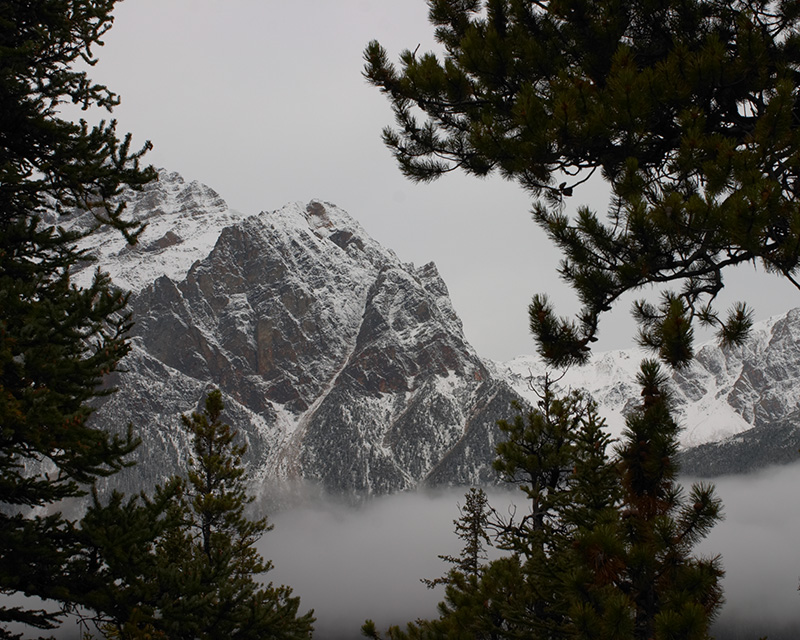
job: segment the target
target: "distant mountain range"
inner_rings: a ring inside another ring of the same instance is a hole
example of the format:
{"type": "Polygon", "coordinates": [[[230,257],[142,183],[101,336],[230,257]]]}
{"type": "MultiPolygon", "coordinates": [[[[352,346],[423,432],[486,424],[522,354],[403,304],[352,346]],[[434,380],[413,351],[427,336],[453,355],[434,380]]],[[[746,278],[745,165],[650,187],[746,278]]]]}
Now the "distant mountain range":
{"type": "MultiPolygon", "coordinates": [[[[672,374],[675,415],[683,429],[681,462],[683,473],[703,477],[744,473],[771,465],[800,462],[800,310],[793,310],[755,325],[750,339],[743,347],[723,349],[711,342],[701,346],[690,366],[672,374]]],[[[595,354],[588,366],[566,371],[561,386],[588,390],[598,403],[612,433],[619,436],[624,426],[624,415],[638,400],[639,390],[634,381],[641,359],[649,355],[638,348],[595,354]]],[[[516,391],[532,401],[529,379],[542,375],[545,370],[537,357],[523,356],[499,366],[516,391]]]]}
{"type": "MultiPolygon", "coordinates": [[[[131,423],[143,441],[138,453],[139,464],[114,480],[128,490],[136,490],[169,476],[188,457],[188,443],[180,425],[180,415],[198,408],[207,390],[218,386],[224,394],[228,421],[238,428],[249,444],[248,461],[255,481],[263,487],[303,483],[356,499],[429,485],[493,483],[491,464],[499,434],[495,421],[513,415],[512,402],[536,401],[530,386],[546,371],[538,358],[524,356],[507,363],[486,362],[467,342],[445,286],[433,263],[416,268],[370,238],[355,220],[337,206],[316,200],[250,216],[231,210],[213,189],[162,170],[159,180],[129,198],[129,213],[148,224],[136,247],[129,247],[115,231],[101,231],[85,241],[117,285],[133,291],[131,307],[136,323],[124,373],[110,381],[120,390],[99,407],[94,420],[114,430],[131,423]]],[[[762,465],[754,451],[762,449],[764,462],[788,461],[799,446],[797,380],[800,375],[800,310],[759,325],[747,347],[723,351],[712,345],[703,346],[691,367],[675,375],[675,396],[684,431],[684,464],[688,472],[738,473],[762,465]]],[[[588,366],[568,371],[559,384],[587,389],[599,403],[613,433],[621,432],[625,410],[639,398],[634,375],[644,354],[632,350],[597,354],[588,366]]],[[[65,226],[90,224],[87,214],[66,220],[65,226]]],[[[77,282],[88,282],[95,265],[75,274],[77,282]]]]}

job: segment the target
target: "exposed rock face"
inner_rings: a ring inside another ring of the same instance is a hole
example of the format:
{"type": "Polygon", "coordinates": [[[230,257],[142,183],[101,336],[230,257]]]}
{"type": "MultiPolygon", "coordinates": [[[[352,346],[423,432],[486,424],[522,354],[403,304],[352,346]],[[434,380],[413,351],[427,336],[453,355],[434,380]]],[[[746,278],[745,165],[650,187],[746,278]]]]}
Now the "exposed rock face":
{"type": "Polygon", "coordinates": [[[744,422],[738,427],[711,433],[707,440],[716,440],[753,426],[761,426],[777,423],[800,409],[797,385],[800,380],[800,310],[793,310],[786,315],[758,325],[754,330],[751,340],[741,347],[722,350],[712,343],[700,349],[692,366],[674,377],[684,405],[702,404],[712,408],[731,410],[744,422]]]}
{"type": "MultiPolygon", "coordinates": [[[[149,224],[136,247],[127,246],[117,232],[102,232],[87,241],[115,282],[133,292],[131,307],[136,321],[131,354],[124,361],[125,374],[115,377],[120,390],[97,411],[96,420],[118,430],[130,422],[143,440],[138,465],[113,479],[131,492],[165,478],[186,462],[188,446],[179,415],[197,409],[209,388],[218,387],[224,392],[228,419],[248,440],[250,470],[263,486],[296,479],[309,480],[332,492],[361,498],[426,485],[493,483],[491,464],[499,434],[495,421],[513,415],[512,402],[525,397],[532,405],[538,400],[527,381],[545,373],[540,360],[525,356],[505,364],[482,361],[466,341],[446,288],[433,263],[414,268],[374,241],[348,214],[331,204],[314,201],[248,217],[231,210],[214,190],[163,171],[159,182],[130,198],[129,211],[149,224]]],[[[724,351],[711,344],[700,349],[692,365],[672,376],[684,448],[705,445],[701,454],[685,453],[685,464],[690,472],[727,473],[752,468],[745,458],[767,463],[793,458],[799,445],[800,309],[755,328],[753,340],[741,348],[724,351]]],[[[621,433],[625,414],[640,398],[635,378],[643,353],[630,350],[597,354],[588,366],[569,370],[559,385],[588,390],[598,402],[613,434],[621,433]]],[[[76,274],[78,282],[88,282],[92,268],[76,274]]],[[[70,222],[77,226],[91,224],[85,215],[70,222]]]]}
{"type": "Polygon", "coordinates": [[[101,253],[101,265],[117,275],[117,281],[136,290],[131,305],[136,323],[133,334],[134,349],[124,362],[127,373],[118,377],[119,391],[99,409],[96,419],[111,427],[131,422],[143,439],[138,466],[119,480],[131,486],[146,478],[148,483],[166,476],[186,457],[187,445],[178,416],[197,407],[207,389],[215,385],[224,392],[228,419],[248,438],[250,466],[261,482],[300,478],[314,481],[330,492],[356,496],[388,493],[423,485],[490,481],[494,476],[490,466],[499,433],[494,422],[511,414],[511,402],[519,396],[489,370],[466,341],[444,283],[432,263],[418,268],[404,263],[369,237],[347,213],[328,203],[296,204],[247,218],[227,211],[215,193],[185,184],[174,174],[162,174],[162,180],[134,200],[133,211],[141,211],[145,201],[170,212],[148,214],[151,224],[137,248],[101,253]],[[191,252],[200,228],[212,220],[214,211],[234,223],[218,231],[215,243],[202,251],[185,271],[153,269],[151,282],[142,286],[153,255],[157,265],[191,252]],[[168,206],[168,196],[188,191],[195,194],[192,207],[168,206]],[[165,216],[174,222],[174,231],[160,224],[165,216]]]}
{"type": "Polygon", "coordinates": [[[766,466],[798,462],[800,445],[800,309],[793,309],[784,316],[772,320],[759,327],[750,343],[743,348],[725,353],[718,349],[705,348],[698,359],[709,372],[728,385],[727,394],[718,381],[718,396],[747,422],[747,428],[687,451],[682,456],[682,466],[687,473],[703,477],[752,471],[766,466]]]}

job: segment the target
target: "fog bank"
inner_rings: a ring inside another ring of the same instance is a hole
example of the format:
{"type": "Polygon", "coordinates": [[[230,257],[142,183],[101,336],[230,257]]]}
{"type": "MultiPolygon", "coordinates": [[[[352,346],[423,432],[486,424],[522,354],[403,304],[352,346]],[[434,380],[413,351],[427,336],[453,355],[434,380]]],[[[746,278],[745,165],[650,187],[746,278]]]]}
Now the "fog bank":
{"type": "MultiPolygon", "coordinates": [[[[458,504],[464,504],[465,488],[446,492],[415,494],[402,494],[376,499],[359,508],[332,503],[300,507],[278,513],[270,519],[276,528],[265,535],[260,544],[261,553],[274,561],[275,568],[267,577],[275,583],[289,584],[301,598],[301,611],[314,608],[317,619],[315,636],[321,638],[358,638],[364,620],[371,617],[382,629],[391,624],[402,624],[420,617],[436,616],[436,605],[443,595],[443,588],[429,589],[420,582],[421,578],[435,578],[444,574],[450,566],[436,557],[441,554],[458,554],[462,545],[453,532],[453,520],[459,517],[458,504]]],[[[492,505],[503,503],[503,492],[492,492],[492,505]]]]}
{"type": "MultiPolygon", "coordinates": [[[[443,588],[429,590],[419,579],[440,577],[450,566],[438,559],[439,554],[457,555],[462,545],[453,533],[453,520],[459,516],[458,505],[464,503],[465,488],[433,493],[403,494],[376,499],[359,508],[317,498],[300,506],[276,512],[269,518],[276,527],[259,541],[259,550],[276,565],[266,578],[277,584],[289,584],[301,598],[301,613],[313,607],[317,617],[315,637],[321,639],[360,638],[360,625],[369,617],[381,627],[436,616],[436,605],[443,597],[443,588]]],[[[767,634],[771,640],[800,639],[800,491],[800,463],[745,476],[720,478],[714,483],[724,503],[725,520],[717,525],[697,551],[706,556],[721,554],[726,572],[724,583],[726,603],[713,633],[718,640],[753,640],[767,634]]],[[[498,490],[489,491],[491,505],[503,513],[512,497],[521,504],[517,494],[498,490]]],[[[55,635],[70,640],[80,637],[73,625],[55,635]]]]}
{"type": "MultiPolygon", "coordinates": [[[[452,529],[466,490],[461,489],[433,494],[404,494],[375,499],[359,509],[330,502],[294,508],[273,515],[274,530],[266,534],[259,545],[263,554],[274,561],[275,568],[268,576],[273,582],[289,584],[301,598],[301,611],[314,607],[318,621],[316,638],[358,638],[360,626],[366,618],[373,618],[380,628],[436,615],[436,605],[443,595],[443,589],[428,590],[419,578],[438,578],[449,567],[436,557],[440,554],[458,554],[461,546],[452,529]]],[[[797,590],[800,571],[800,463],[747,476],[719,478],[714,484],[724,503],[725,520],[717,525],[697,551],[703,555],[722,554],[726,575],[724,582],[726,601],[716,633],[718,639],[755,638],[769,633],[771,640],[787,637],[800,637],[800,595],[797,590]]],[[[503,512],[509,500],[509,493],[496,491],[490,494],[491,505],[503,512]]]]}
{"type": "Polygon", "coordinates": [[[800,579],[800,463],[772,468],[754,474],[719,478],[714,483],[724,505],[725,521],[716,526],[699,548],[704,555],[721,554],[726,574],[723,582],[726,602],[719,621],[721,629],[716,636],[721,639],[754,638],[769,634],[770,640],[800,637],[800,594],[797,589],[800,579]]]}

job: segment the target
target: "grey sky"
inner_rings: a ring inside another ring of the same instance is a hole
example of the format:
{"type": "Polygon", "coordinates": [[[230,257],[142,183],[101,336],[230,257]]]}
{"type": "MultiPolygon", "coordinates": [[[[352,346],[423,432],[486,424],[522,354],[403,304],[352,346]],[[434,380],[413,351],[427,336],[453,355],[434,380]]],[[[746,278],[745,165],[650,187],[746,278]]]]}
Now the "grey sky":
{"type": "MultiPolygon", "coordinates": [[[[128,0],[117,5],[115,27],[108,33],[91,76],[119,93],[124,103],[114,111],[121,131],[131,131],[139,142],[149,139],[156,145],[149,162],[206,183],[220,193],[232,207],[248,213],[274,209],[292,201],[327,200],[349,211],[379,241],[395,251],[402,260],[420,265],[432,260],[437,264],[465,326],[466,335],[482,356],[500,360],[535,350],[527,329],[526,309],[533,293],[548,292],[562,314],[574,313],[577,304],[555,273],[560,256],[530,219],[530,200],[515,183],[450,175],[431,185],[416,185],[403,178],[380,139],[380,130],[393,119],[386,99],[361,78],[362,52],[369,39],[379,39],[395,60],[403,48],[434,48],[425,0],[292,0],[128,0]]],[[[788,310],[800,301],[797,292],[776,277],[748,278],[737,295],[753,301],[759,318],[788,310]]],[[[633,295],[602,323],[599,350],[630,346],[633,326],[627,315],[633,295]]],[[[573,204],[591,203],[592,193],[580,193],[573,204]]],[[[603,206],[604,198],[595,193],[596,205],[603,206]]]]}
{"type": "MultiPolygon", "coordinates": [[[[529,217],[530,200],[516,184],[451,175],[429,185],[416,185],[403,178],[380,139],[380,130],[393,119],[385,98],[361,78],[362,52],[369,39],[378,39],[396,60],[401,48],[434,47],[425,0],[129,0],[118,5],[115,26],[108,34],[92,77],[120,93],[124,103],[114,111],[121,131],[132,131],[135,141],[153,140],[150,162],[213,186],[235,209],[252,213],[314,198],[333,202],[356,217],[372,236],[410,263],[437,262],[469,339],[481,355],[500,360],[535,351],[527,329],[526,308],[533,293],[548,292],[564,315],[577,309],[571,294],[555,275],[559,256],[529,217]]],[[[366,611],[346,612],[357,625],[366,614],[388,623],[388,613],[368,598],[390,600],[399,596],[372,589],[373,580],[383,581],[391,569],[378,561],[395,560],[411,593],[400,616],[429,615],[437,597],[416,582],[418,577],[434,577],[443,569],[434,556],[454,550],[444,545],[451,535],[456,496],[447,496],[445,503],[417,505],[400,496],[384,503],[397,515],[426,513],[425,518],[406,518],[405,523],[426,522],[425,552],[419,552],[415,535],[388,537],[398,526],[378,504],[360,520],[306,511],[278,515],[276,531],[264,537],[265,555],[276,560],[275,580],[291,583],[307,598],[303,605],[322,607],[331,593],[342,596],[337,565],[310,580],[292,548],[319,562],[349,559],[339,540],[369,545],[383,538],[389,546],[350,576],[362,587],[366,611]],[[403,545],[412,547],[422,567],[401,556],[403,545]],[[315,587],[326,594],[315,601],[315,587]],[[320,530],[331,535],[314,539],[320,530]],[[319,559],[307,552],[318,548],[319,559]]],[[[742,486],[731,492],[723,492],[729,516],[703,547],[710,554],[721,548],[728,558],[730,609],[764,606],[747,586],[761,584],[745,576],[765,565],[751,551],[767,553],[775,547],[767,534],[797,531],[795,527],[754,516],[766,529],[743,538],[739,525],[749,512],[733,508],[742,486]],[[743,559],[753,557],[753,569],[743,559]]],[[[751,301],[759,319],[799,305],[800,294],[781,280],[742,269],[722,304],[741,298],[751,301]]],[[[633,328],[627,311],[634,296],[627,296],[602,323],[599,350],[630,346],[633,328]]],[[[784,563],[780,595],[766,597],[767,603],[793,598],[798,563],[784,563]]],[[[573,204],[605,205],[603,196],[577,193],[573,204]]],[[[796,479],[779,474],[778,487],[796,486],[796,479]]],[[[791,546],[782,546],[771,558],[792,555],[791,546]]],[[[762,497],[769,494],[759,482],[763,505],[778,503],[762,497]]]]}

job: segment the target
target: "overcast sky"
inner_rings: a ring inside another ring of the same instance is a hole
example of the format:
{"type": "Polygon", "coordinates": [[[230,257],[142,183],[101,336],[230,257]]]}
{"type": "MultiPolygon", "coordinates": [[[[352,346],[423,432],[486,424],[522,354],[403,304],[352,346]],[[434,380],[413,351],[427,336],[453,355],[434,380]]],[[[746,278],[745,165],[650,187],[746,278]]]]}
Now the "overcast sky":
{"type": "MultiPolygon", "coordinates": [[[[150,162],[211,186],[234,208],[250,214],[278,208],[289,202],[322,199],[346,209],[376,239],[396,252],[402,260],[420,265],[434,260],[447,284],[468,338],[482,356],[500,360],[536,350],[527,330],[526,308],[533,293],[548,292],[563,315],[576,311],[574,299],[555,273],[560,256],[530,219],[531,201],[515,183],[450,174],[432,185],[417,185],[403,178],[380,138],[381,128],[393,121],[387,100],[361,77],[363,49],[371,39],[378,39],[396,60],[402,48],[434,48],[425,0],[291,0],[128,0],[117,5],[115,26],[107,35],[92,77],[120,94],[124,102],[114,112],[122,132],[131,131],[138,142],[153,141],[150,162]]],[[[753,278],[749,272],[734,300],[743,296],[755,304],[758,319],[786,311],[800,302],[799,293],[775,277],[753,278]]],[[[599,350],[630,346],[634,329],[627,312],[634,296],[627,297],[602,324],[599,350]]],[[[578,192],[573,203],[605,204],[603,195],[578,192]]]]}
{"type": "MultiPolygon", "coordinates": [[[[294,201],[327,200],[349,211],[374,238],[395,251],[402,260],[420,265],[434,260],[448,286],[455,307],[464,322],[466,335],[482,356],[500,360],[535,350],[527,329],[526,309],[533,293],[548,292],[563,314],[575,312],[573,297],[555,275],[559,256],[530,218],[531,201],[517,185],[496,179],[483,180],[452,174],[431,185],[416,185],[403,178],[379,136],[392,117],[386,98],[362,79],[362,51],[370,39],[379,39],[395,61],[403,48],[434,48],[425,0],[127,0],[117,5],[115,26],[107,35],[92,77],[120,93],[123,103],[114,111],[122,132],[131,131],[138,142],[153,141],[149,162],[211,185],[234,208],[249,213],[275,209],[294,201]]],[[[324,606],[310,594],[314,584],[337,589],[315,576],[311,586],[284,568],[295,566],[281,546],[287,531],[295,541],[298,530],[312,537],[323,529],[350,542],[381,539],[381,530],[367,540],[365,531],[374,531],[375,522],[342,520],[333,513],[324,527],[317,526],[319,514],[309,511],[278,516],[267,556],[283,558],[274,575],[296,585],[309,606],[324,606]]],[[[759,320],[799,305],[798,292],[776,277],[756,276],[747,268],[736,275],[737,288],[725,297],[724,305],[742,297],[754,304],[759,320]]],[[[418,577],[433,577],[442,569],[435,559],[451,533],[453,513],[431,505],[439,524],[436,536],[427,536],[422,569],[402,558],[409,587],[431,606],[430,594],[416,582],[418,577]]],[[[631,295],[601,324],[600,350],[630,346],[633,327],[627,316],[631,295]]],[[[724,493],[730,519],[718,531],[736,530],[740,522],[731,497],[743,489],[738,484],[734,493],[724,493]]],[[[336,559],[340,553],[323,553],[332,540],[299,538],[299,549],[319,548],[320,556],[336,559]]],[[[797,563],[785,565],[788,582],[780,597],[794,598],[797,563]]],[[[365,585],[387,568],[376,564],[353,576],[365,585]]],[[[572,204],[605,205],[602,195],[577,193],[572,204]]],[[[726,548],[730,577],[738,577],[736,561],[745,551],[726,548]]],[[[729,598],[733,610],[756,597],[732,589],[729,598]]],[[[403,515],[411,505],[412,498],[399,497],[385,505],[403,515]]],[[[763,534],[748,537],[750,546],[769,550],[774,542],[763,534]]],[[[379,520],[390,516],[378,506],[364,516],[379,520]]],[[[709,553],[724,541],[724,532],[710,538],[709,553]]],[[[797,531],[794,527],[770,523],[769,531],[797,531]]],[[[386,620],[381,609],[371,605],[366,614],[386,620]]],[[[776,486],[796,486],[796,479],[782,476],[776,486]]],[[[791,554],[783,547],[772,558],[791,554]]],[[[357,624],[365,614],[358,610],[353,619],[357,624]]],[[[407,543],[416,538],[410,533],[401,537],[407,543]]],[[[400,546],[391,546],[382,555],[394,553],[400,546]]],[[[457,498],[448,496],[447,503],[453,507],[457,498]]]]}

